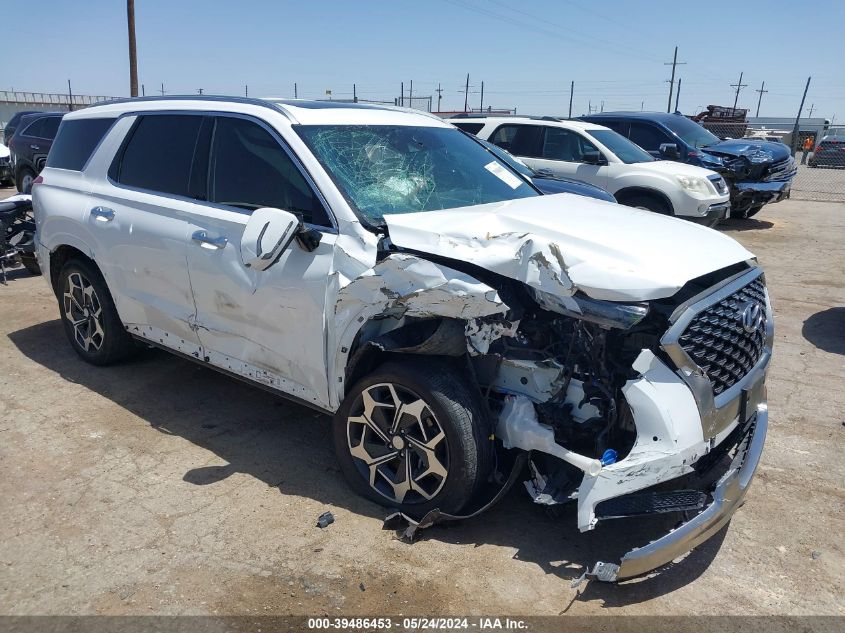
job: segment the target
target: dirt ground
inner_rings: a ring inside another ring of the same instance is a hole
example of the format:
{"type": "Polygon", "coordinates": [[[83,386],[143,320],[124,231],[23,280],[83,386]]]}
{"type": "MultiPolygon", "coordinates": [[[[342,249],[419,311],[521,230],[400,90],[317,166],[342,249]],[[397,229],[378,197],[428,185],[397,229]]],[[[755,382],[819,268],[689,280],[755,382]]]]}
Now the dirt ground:
{"type": "Polygon", "coordinates": [[[601,614],[843,614],[845,473],[845,204],[787,201],[764,209],[757,220],[730,223],[722,229],[755,252],[766,269],[776,317],[776,346],[769,380],[771,425],[762,463],[747,501],[728,528],[680,562],[651,577],[615,586],[591,582],[577,590],[569,586],[582,565],[643,544],[648,527],[613,521],[588,534],[578,534],[572,508],[553,519],[530,502],[520,486],[483,518],[428,531],[424,539],[410,546],[381,528],[385,510],[354,495],[343,481],[331,450],[328,418],[165,353],[151,350],[118,367],[96,369],[81,362],[65,342],[56,303],[43,279],[15,270],[0,298],[0,614],[306,614],[310,615],[601,614]],[[337,521],[325,529],[314,527],[317,516],[330,509],[337,521]]]}

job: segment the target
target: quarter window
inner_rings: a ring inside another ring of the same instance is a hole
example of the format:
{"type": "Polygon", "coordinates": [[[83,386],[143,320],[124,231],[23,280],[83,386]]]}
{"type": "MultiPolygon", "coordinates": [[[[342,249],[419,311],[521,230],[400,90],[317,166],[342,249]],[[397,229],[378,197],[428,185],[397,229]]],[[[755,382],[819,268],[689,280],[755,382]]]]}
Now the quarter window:
{"type": "Polygon", "coordinates": [[[61,132],[56,139],[48,155],[47,166],[71,170],[81,170],[90,157],[96,147],[114,121],[110,119],[82,119],[65,121],[61,128],[61,132]]]}
{"type": "Polygon", "coordinates": [[[117,179],[121,184],[164,193],[184,196],[188,196],[190,173],[202,117],[195,115],[151,115],[140,117],[123,152],[117,171],[117,179]]]}
{"type": "Polygon", "coordinates": [[[252,210],[263,207],[273,207],[299,214],[304,222],[325,226],[331,226],[326,211],[303,175],[288,154],[271,134],[258,124],[244,119],[221,117],[217,119],[213,138],[210,171],[210,200],[217,203],[252,210]]]}

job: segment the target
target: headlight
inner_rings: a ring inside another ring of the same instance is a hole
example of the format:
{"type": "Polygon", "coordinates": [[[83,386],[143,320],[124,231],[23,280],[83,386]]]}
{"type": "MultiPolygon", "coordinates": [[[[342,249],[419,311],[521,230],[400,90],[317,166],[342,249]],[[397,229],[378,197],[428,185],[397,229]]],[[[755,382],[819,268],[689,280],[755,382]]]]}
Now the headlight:
{"type": "Polygon", "coordinates": [[[581,293],[570,296],[559,296],[541,291],[531,286],[527,286],[530,293],[540,306],[552,312],[588,321],[608,328],[629,329],[638,323],[648,314],[649,306],[645,303],[626,304],[593,299],[581,293]]]}
{"type": "Polygon", "coordinates": [[[709,186],[709,182],[706,178],[698,177],[693,177],[682,175],[677,175],[675,176],[681,187],[690,192],[702,194],[711,194],[716,191],[709,186]]]}

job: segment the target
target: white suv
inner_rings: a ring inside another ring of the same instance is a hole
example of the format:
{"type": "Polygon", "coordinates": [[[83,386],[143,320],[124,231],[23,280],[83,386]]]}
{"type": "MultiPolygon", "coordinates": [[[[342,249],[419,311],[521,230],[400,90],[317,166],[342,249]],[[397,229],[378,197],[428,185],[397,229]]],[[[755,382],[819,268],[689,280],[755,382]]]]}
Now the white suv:
{"type": "Polygon", "coordinates": [[[613,130],[596,124],[551,118],[507,117],[461,117],[448,120],[453,124],[499,146],[521,159],[535,170],[548,170],[556,175],[578,179],[598,186],[613,194],[619,203],[714,226],[729,213],[729,190],[723,178],[711,170],[672,161],[656,160],[647,152],[613,130]]]}
{"type": "Polygon", "coordinates": [[[675,512],[690,519],[672,532],[592,571],[606,581],[638,575],[680,555],[713,535],[741,504],[760,456],[768,423],[764,379],[772,343],[772,321],[762,273],[750,253],[732,239],[706,228],[604,201],[566,194],[546,196],[470,137],[430,115],[393,108],[313,102],[184,97],[125,100],[68,113],[34,190],[38,254],[46,279],[55,291],[68,340],[83,360],[100,365],[113,363],[145,345],[156,346],[333,415],[333,438],[340,466],[354,489],[426,526],[440,518],[473,515],[492,504],[520,475],[537,503],[556,504],[577,500],[579,529],[590,530],[600,521],[646,513],[675,512]]]}

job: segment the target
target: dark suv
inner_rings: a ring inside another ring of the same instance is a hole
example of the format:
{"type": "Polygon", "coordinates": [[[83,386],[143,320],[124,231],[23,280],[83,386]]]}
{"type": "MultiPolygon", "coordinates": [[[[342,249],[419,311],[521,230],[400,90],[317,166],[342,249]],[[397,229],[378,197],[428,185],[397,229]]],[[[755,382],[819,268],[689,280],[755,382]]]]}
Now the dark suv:
{"type": "Polygon", "coordinates": [[[9,143],[16,187],[20,193],[30,193],[33,181],[43,168],[49,151],[56,136],[64,112],[31,114],[21,117],[19,125],[9,143]]]}
{"type": "Polygon", "coordinates": [[[14,134],[19,124],[22,117],[26,115],[39,113],[39,111],[21,111],[15,113],[7,123],[3,131],[3,143],[8,146],[10,141],[14,134]]]}
{"type": "Polygon", "coordinates": [[[722,175],[730,186],[731,217],[749,218],[759,212],[764,204],[777,202],[789,197],[792,180],[797,171],[797,166],[786,144],[744,138],[721,140],[703,127],[679,113],[633,112],[605,112],[582,117],[580,119],[608,127],[628,138],[657,158],[688,163],[716,171],[722,175]]]}

